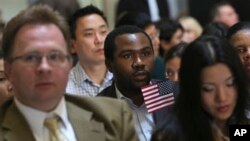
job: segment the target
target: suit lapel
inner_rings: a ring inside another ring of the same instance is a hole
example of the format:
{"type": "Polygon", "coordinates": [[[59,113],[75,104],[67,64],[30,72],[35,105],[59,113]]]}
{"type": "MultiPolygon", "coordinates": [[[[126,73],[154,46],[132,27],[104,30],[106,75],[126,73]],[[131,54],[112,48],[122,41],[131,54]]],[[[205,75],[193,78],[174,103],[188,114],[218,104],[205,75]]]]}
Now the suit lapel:
{"type": "Polygon", "coordinates": [[[153,118],[156,126],[164,124],[164,123],[168,117],[172,115],[172,110],[173,110],[171,106],[167,107],[166,107],[157,111],[153,113],[153,118]]]}
{"type": "Polygon", "coordinates": [[[6,111],[6,115],[3,120],[2,127],[3,128],[6,130],[4,135],[4,139],[7,141],[35,141],[35,139],[29,126],[25,119],[17,108],[15,104],[12,101],[12,103],[8,109],[6,111]]]}
{"type": "Polygon", "coordinates": [[[115,85],[113,81],[112,85],[103,90],[102,92],[97,95],[100,96],[105,96],[113,98],[117,98],[116,92],[115,89],[115,85]]]}
{"type": "Polygon", "coordinates": [[[81,141],[84,140],[90,140],[88,139],[94,140],[105,141],[105,132],[103,123],[100,123],[96,121],[92,120],[93,113],[85,110],[75,105],[70,102],[67,102],[67,107],[69,120],[70,120],[73,127],[74,131],[76,135],[77,140],[81,141]]]}

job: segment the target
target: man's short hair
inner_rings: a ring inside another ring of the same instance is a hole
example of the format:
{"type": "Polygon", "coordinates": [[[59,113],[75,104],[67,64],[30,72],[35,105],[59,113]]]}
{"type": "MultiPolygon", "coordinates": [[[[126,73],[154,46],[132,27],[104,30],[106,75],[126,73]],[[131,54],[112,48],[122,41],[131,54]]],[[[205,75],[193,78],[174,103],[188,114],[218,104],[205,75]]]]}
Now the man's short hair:
{"type": "Polygon", "coordinates": [[[23,26],[28,25],[50,24],[52,24],[56,25],[59,28],[63,35],[65,39],[65,41],[67,45],[67,50],[69,54],[70,50],[70,38],[69,29],[66,20],[57,12],[48,6],[44,5],[35,5],[37,6],[32,6],[31,8],[24,10],[21,12],[7,23],[6,27],[3,33],[3,40],[2,45],[4,54],[4,58],[7,62],[11,58],[11,54],[13,50],[13,46],[15,38],[17,33],[23,26]]]}
{"type": "Polygon", "coordinates": [[[99,15],[106,23],[107,25],[107,20],[102,11],[96,7],[92,5],[89,5],[87,6],[77,10],[72,16],[69,20],[68,22],[70,27],[71,38],[75,39],[76,21],[80,18],[88,15],[95,14],[99,15]]]}
{"type": "Polygon", "coordinates": [[[151,39],[146,32],[142,29],[136,26],[128,25],[123,25],[125,26],[121,26],[115,29],[107,35],[104,45],[104,49],[105,59],[112,61],[114,60],[114,54],[116,45],[115,42],[116,37],[117,37],[124,34],[142,33],[147,37],[150,43],[150,45],[153,49],[153,46],[151,40],[151,39]]]}

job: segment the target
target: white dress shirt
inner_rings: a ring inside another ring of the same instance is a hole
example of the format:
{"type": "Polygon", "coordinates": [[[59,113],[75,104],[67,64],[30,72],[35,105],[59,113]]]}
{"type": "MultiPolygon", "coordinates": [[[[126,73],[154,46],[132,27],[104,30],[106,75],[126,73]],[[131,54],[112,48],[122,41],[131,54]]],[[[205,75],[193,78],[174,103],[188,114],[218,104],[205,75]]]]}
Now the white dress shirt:
{"type": "Polygon", "coordinates": [[[14,98],[14,101],[17,107],[25,118],[29,125],[31,129],[36,140],[37,141],[49,141],[49,131],[44,125],[44,120],[49,117],[59,116],[62,122],[59,123],[59,130],[66,136],[69,141],[77,141],[73,128],[68,118],[68,117],[65,100],[64,97],[63,97],[56,108],[52,111],[48,113],[46,112],[41,111],[25,105],[20,102],[17,98],[14,98]]]}
{"type": "Polygon", "coordinates": [[[134,122],[135,124],[135,128],[140,141],[150,141],[153,130],[154,126],[155,128],[155,124],[154,122],[152,113],[148,113],[146,108],[145,104],[144,104],[140,106],[139,107],[134,104],[132,100],[122,95],[120,91],[118,90],[116,86],[115,85],[116,94],[118,99],[121,99],[126,101],[131,109],[132,109],[134,122]]]}

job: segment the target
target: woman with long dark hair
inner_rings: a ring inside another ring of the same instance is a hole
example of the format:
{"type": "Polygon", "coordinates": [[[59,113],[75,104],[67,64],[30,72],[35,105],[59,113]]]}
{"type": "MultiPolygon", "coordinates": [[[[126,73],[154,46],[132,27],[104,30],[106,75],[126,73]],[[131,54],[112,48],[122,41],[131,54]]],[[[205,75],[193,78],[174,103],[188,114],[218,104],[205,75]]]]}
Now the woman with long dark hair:
{"type": "Polygon", "coordinates": [[[203,36],[192,43],[186,48],[182,57],[182,60],[179,77],[180,81],[180,93],[177,98],[174,109],[174,113],[171,119],[168,119],[166,123],[162,129],[157,131],[152,137],[152,141],[162,141],[166,140],[177,141],[225,141],[229,140],[229,124],[248,124],[248,120],[246,114],[248,102],[248,95],[249,97],[246,75],[241,62],[236,52],[226,40],[217,37],[207,36],[203,36]]]}

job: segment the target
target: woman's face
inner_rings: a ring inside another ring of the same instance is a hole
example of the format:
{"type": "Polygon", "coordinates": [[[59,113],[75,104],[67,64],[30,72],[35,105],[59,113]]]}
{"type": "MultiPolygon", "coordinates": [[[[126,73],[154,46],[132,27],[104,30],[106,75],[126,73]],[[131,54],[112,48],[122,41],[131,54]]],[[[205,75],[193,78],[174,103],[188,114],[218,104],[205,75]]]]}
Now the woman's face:
{"type": "Polygon", "coordinates": [[[180,67],[181,62],[181,58],[177,56],[174,57],[165,63],[165,67],[166,73],[167,78],[173,81],[178,81],[179,79],[178,80],[178,75],[180,67]]]}
{"type": "Polygon", "coordinates": [[[217,122],[223,122],[230,118],[234,110],[235,106],[237,102],[237,92],[236,87],[234,81],[234,77],[228,67],[224,64],[219,63],[215,65],[204,68],[201,74],[201,83],[202,81],[201,90],[201,99],[202,105],[205,111],[217,122]]]}

